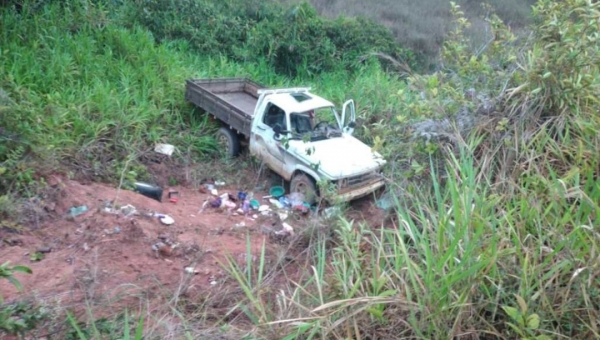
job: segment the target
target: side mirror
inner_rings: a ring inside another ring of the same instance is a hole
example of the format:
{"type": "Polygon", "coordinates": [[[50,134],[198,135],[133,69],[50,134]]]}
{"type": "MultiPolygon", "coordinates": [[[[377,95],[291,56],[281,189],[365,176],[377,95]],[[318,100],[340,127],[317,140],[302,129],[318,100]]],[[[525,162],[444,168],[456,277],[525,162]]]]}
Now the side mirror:
{"type": "Polygon", "coordinates": [[[284,132],[283,131],[282,126],[278,123],[273,126],[274,134],[275,137],[279,137],[280,134],[284,132]]]}

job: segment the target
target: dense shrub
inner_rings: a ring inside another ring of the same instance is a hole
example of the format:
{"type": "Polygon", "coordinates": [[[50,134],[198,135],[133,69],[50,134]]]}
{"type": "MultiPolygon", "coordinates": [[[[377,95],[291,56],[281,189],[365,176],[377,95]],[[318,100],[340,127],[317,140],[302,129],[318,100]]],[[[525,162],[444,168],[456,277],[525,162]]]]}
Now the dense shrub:
{"type": "Polygon", "coordinates": [[[333,70],[340,67],[347,70],[355,70],[358,61],[372,51],[382,53],[404,60],[415,67],[415,59],[410,51],[401,48],[396,42],[391,32],[382,26],[365,19],[341,18],[337,20],[330,20],[320,17],[312,6],[306,3],[293,6],[285,6],[273,1],[232,1],[222,2],[206,0],[191,1],[187,0],[160,1],[152,0],[138,0],[131,12],[134,20],[151,30],[158,40],[185,39],[200,53],[211,55],[222,54],[240,61],[257,62],[264,59],[279,72],[293,76],[300,70],[312,73],[319,73],[333,70]]]}
{"type": "MultiPolygon", "coordinates": [[[[437,66],[438,56],[448,33],[452,28],[452,17],[448,0],[373,0],[369,1],[357,0],[308,0],[320,14],[333,19],[341,15],[352,17],[362,16],[386,26],[401,45],[419,53],[421,62],[425,63],[433,69],[437,66]]],[[[476,49],[480,47],[490,40],[491,36],[484,19],[489,9],[481,4],[488,3],[496,9],[499,17],[519,35],[527,32],[527,26],[530,22],[531,16],[531,7],[537,0],[460,0],[455,2],[459,4],[472,24],[465,32],[470,39],[472,47],[476,49]]],[[[299,0],[279,0],[286,3],[293,3],[299,0]]]]}

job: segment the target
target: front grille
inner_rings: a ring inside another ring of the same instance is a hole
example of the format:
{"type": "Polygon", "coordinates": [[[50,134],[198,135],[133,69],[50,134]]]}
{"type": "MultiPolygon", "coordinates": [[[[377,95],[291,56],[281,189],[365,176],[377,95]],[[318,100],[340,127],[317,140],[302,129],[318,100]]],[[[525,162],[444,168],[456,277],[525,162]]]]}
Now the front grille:
{"type": "Polygon", "coordinates": [[[378,172],[377,171],[373,171],[373,172],[366,173],[361,175],[354,176],[344,179],[343,178],[340,182],[341,188],[346,188],[359,186],[363,184],[367,183],[379,178],[380,176],[378,172]]]}

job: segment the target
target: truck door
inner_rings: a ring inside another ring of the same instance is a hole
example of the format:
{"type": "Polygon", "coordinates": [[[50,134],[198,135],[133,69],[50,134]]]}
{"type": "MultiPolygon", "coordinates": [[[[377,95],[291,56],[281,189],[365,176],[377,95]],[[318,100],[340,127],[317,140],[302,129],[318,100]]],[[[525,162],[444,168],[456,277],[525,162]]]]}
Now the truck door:
{"type": "Polygon", "coordinates": [[[271,169],[280,175],[283,168],[284,158],[286,152],[281,139],[287,134],[275,134],[274,127],[278,124],[282,131],[287,131],[287,121],[285,111],[272,103],[267,103],[262,119],[257,122],[252,132],[252,139],[251,144],[254,143],[254,154],[266,162],[271,169]]]}
{"type": "Polygon", "coordinates": [[[340,124],[340,128],[343,132],[347,134],[352,135],[356,124],[355,121],[356,121],[355,106],[353,99],[347,101],[343,104],[342,113],[340,124]]]}

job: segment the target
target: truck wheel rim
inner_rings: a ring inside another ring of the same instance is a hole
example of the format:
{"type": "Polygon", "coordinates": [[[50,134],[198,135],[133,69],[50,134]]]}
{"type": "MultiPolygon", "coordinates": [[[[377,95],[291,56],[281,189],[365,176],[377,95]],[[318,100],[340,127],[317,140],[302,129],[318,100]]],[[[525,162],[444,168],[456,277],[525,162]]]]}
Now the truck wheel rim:
{"type": "Polygon", "coordinates": [[[302,194],[306,197],[310,190],[306,184],[304,183],[297,183],[294,191],[302,194]]]}
{"type": "Polygon", "coordinates": [[[227,152],[229,151],[229,142],[226,136],[222,135],[220,135],[218,139],[218,144],[222,150],[222,151],[227,152]]]}

